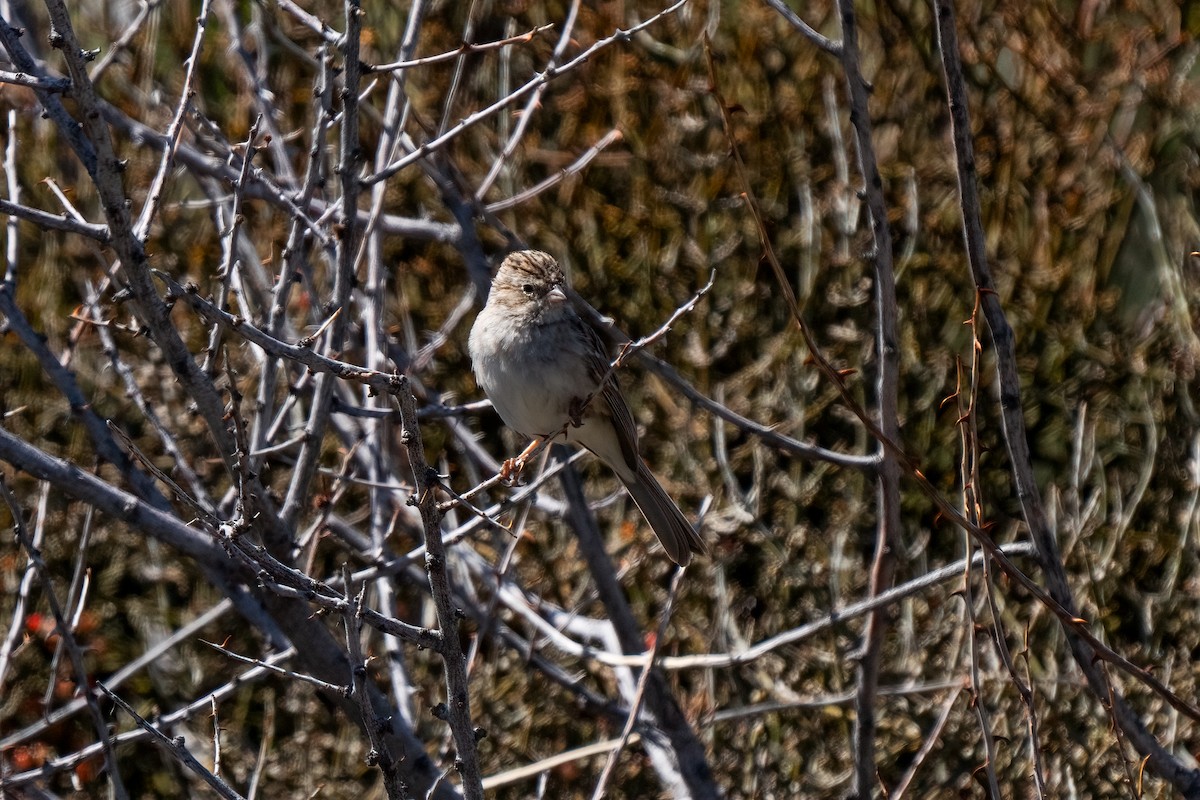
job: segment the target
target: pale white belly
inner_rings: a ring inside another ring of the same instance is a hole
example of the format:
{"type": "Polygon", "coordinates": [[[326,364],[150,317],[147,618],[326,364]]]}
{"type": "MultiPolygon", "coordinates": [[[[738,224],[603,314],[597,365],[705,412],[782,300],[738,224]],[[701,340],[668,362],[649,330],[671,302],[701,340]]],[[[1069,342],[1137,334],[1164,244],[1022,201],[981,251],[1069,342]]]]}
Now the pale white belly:
{"type": "Polygon", "coordinates": [[[583,323],[573,320],[540,325],[516,325],[486,307],[477,319],[470,336],[469,348],[477,381],[507,425],[529,438],[545,438],[552,435],[583,446],[609,464],[624,481],[636,480],[636,461],[631,461],[622,447],[603,397],[595,397],[584,411],[578,427],[569,420],[582,401],[597,390],[597,377],[590,366],[596,359],[587,349],[595,346],[590,338],[580,336],[574,326],[583,323]]]}
{"type": "Polygon", "coordinates": [[[499,320],[486,308],[477,319],[470,336],[469,348],[477,381],[507,425],[528,437],[543,437],[558,431],[569,419],[572,401],[579,401],[595,390],[596,385],[588,370],[578,343],[566,324],[520,327],[499,320]]]}

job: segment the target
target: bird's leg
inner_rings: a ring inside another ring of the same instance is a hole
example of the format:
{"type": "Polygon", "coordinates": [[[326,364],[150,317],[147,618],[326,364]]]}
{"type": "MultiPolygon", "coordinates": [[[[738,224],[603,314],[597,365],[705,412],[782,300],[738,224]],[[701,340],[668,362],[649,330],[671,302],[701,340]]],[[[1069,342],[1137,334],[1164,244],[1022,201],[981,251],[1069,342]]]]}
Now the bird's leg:
{"type": "Polygon", "coordinates": [[[516,484],[528,458],[541,444],[542,440],[535,437],[530,443],[519,455],[514,458],[506,459],[503,463],[499,473],[502,480],[511,485],[516,484]]]}

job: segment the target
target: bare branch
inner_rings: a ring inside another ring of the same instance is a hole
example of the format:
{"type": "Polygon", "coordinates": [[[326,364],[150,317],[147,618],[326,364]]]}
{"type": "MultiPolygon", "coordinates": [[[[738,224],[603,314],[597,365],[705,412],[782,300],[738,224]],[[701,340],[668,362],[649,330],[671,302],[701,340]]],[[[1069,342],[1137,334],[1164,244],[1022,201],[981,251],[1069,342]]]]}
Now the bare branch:
{"type": "Polygon", "coordinates": [[[633,34],[650,26],[683,7],[689,0],[678,0],[674,4],[627,30],[618,30],[610,36],[598,41],[562,66],[551,66],[518,88],[486,108],[476,112],[461,120],[444,133],[422,144],[407,155],[396,160],[383,169],[362,178],[363,182],[368,185],[384,180],[440,148],[480,121],[502,110],[549,81],[568,73],[589,59],[599,51],[615,43],[629,39],[633,34]]]}
{"type": "Polygon", "coordinates": [[[16,73],[0,70],[0,83],[6,83],[25,87],[48,93],[63,93],[70,89],[71,83],[68,79],[62,78],[39,77],[20,72],[16,73]]]}
{"type": "Polygon", "coordinates": [[[445,720],[450,725],[458,753],[456,767],[462,778],[464,795],[469,800],[482,800],[482,780],[476,747],[477,737],[471,718],[470,691],[465,660],[459,641],[459,612],[453,603],[446,552],[440,527],[441,516],[436,507],[435,491],[438,479],[435,471],[426,463],[414,398],[408,388],[407,379],[403,379],[399,397],[402,418],[401,439],[406,447],[413,470],[416,489],[414,500],[421,513],[426,551],[425,563],[439,622],[439,651],[445,664],[446,702],[442,705],[445,720]]]}
{"type": "Polygon", "coordinates": [[[485,43],[465,43],[458,49],[435,55],[412,59],[372,65],[365,65],[367,73],[396,71],[434,64],[455,59],[465,54],[475,54],[505,47],[511,45],[528,43],[540,34],[553,29],[555,24],[550,23],[538,26],[524,33],[485,43]]]}
{"type": "MultiPolygon", "coordinates": [[[[935,0],[938,40],[950,110],[968,261],[997,359],[999,402],[1009,459],[1016,490],[1048,584],[1048,595],[1065,615],[1074,616],[1075,603],[1067,581],[1054,531],[1050,528],[1034,473],[1023,413],[1021,385],[1017,370],[1013,331],[1000,304],[987,259],[965,80],[961,63],[953,4],[948,0],[935,0]]],[[[1077,665],[1087,678],[1092,691],[1102,701],[1111,697],[1113,717],[1127,739],[1148,761],[1150,768],[1165,778],[1185,797],[1200,797],[1200,770],[1187,766],[1156,740],[1118,689],[1107,680],[1098,661],[1098,642],[1073,626],[1064,627],[1077,665]]]]}
{"type": "Polygon", "coordinates": [[[99,681],[96,686],[135,721],[137,725],[149,734],[151,739],[174,759],[187,769],[197,775],[219,795],[228,800],[242,800],[242,796],[218,776],[204,767],[188,750],[183,736],[178,736],[172,739],[142,717],[126,701],[99,681]]]}
{"type": "Polygon", "coordinates": [[[40,551],[34,544],[26,529],[20,507],[2,473],[0,473],[0,495],[11,514],[17,539],[25,551],[42,586],[44,596],[52,612],[56,628],[70,658],[76,688],[82,695],[86,703],[102,749],[111,791],[120,800],[127,800],[128,796],[123,782],[110,736],[107,722],[90,688],[88,671],[85,666],[83,654],[63,611],[47,567],[40,551]]]}
{"type": "Polygon", "coordinates": [[[813,44],[830,55],[839,58],[844,58],[843,50],[844,44],[829,39],[820,34],[805,22],[788,6],[781,0],[764,0],[770,7],[774,9],[795,29],[807,38],[813,44]]]}
{"type": "Polygon", "coordinates": [[[0,199],[0,213],[31,222],[42,229],[57,230],[79,234],[102,244],[108,243],[110,236],[107,226],[79,221],[67,215],[53,214],[48,212],[0,199]]]}

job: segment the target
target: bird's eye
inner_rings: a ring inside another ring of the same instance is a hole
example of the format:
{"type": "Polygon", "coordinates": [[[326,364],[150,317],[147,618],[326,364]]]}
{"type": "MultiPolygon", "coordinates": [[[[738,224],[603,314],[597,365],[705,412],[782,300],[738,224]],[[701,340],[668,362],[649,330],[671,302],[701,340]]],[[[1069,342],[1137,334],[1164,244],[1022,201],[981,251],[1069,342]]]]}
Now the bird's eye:
{"type": "Polygon", "coordinates": [[[530,283],[524,283],[521,288],[524,294],[530,297],[534,297],[536,293],[536,289],[534,285],[530,283]]]}

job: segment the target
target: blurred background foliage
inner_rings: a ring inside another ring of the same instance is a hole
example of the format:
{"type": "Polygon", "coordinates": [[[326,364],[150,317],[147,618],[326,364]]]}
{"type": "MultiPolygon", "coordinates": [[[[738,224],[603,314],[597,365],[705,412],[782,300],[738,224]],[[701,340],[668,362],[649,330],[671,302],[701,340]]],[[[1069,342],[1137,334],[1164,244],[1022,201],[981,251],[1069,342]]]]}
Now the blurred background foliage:
{"type": "MultiPolygon", "coordinates": [[[[1200,304],[1197,24],[1195,3],[1034,1],[959,4],[989,255],[1016,336],[1032,450],[1082,612],[1106,640],[1195,703],[1200,672],[1200,427],[1196,405],[1200,304]]],[[[716,270],[715,289],[653,349],[700,389],[745,416],[826,448],[866,454],[874,444],[813,368],[768,270],[734,170],[704,58],[706,32],[754,191],[820,343],[870,406],[876,365],[873,271],[841,69],[761,2],[695,2],[551,84],[521,144],[483,201],[499,201],[559,172],[614,128],[622,135],[581,173],[476,227],[489,254],[504,251],[507,232],[560,258],[580,293],[634,337],[652,332],[716,270]]],[[[651,464],[689,513],[711,494],[714,556],[691,570],[663,651],[673,654],[727,650],[803,623],[864,595],[874,532],[874,484],[865,474],[786,456],[696,410],[659,378],[630,367],[622,375],[651,464]]],[[[928,3],[885,0],[856,4],[874,135],[896,247],[900,317],[902,444],[939,488],[957,497],[962,449],[954,401],[961,360],[978,389],[984,514],[1004,542],[1024,538],[999,428],[986,335],[981,370],[970,375],[974,292],[965,259],[945,96],[928,3]]],[[[708,745],[713,768],[730,797],[826,797],[848,788],[852,704],[841,701],[715,717],[722,710],[839,696],[852,690],[860,621],[741,668],[674,674],[681,702],[708,745]]],[[[963,623],[958,581],[903,602],[887,647],[882,685],[926,687],[881,697],[878,771],[884,787],[898,782],[963,674],[964,637],[979,636],[986,680],[976,701],[988,709],[1005,796],[1032,794],[1025,712],[984,631],[963,623]]],[[[1055,796],[1128,796],[1138,761],[1113,732],[1101,703],[1083,688],[1053,618],[1003,580],[995,588],[1009,644],[1027,660],[1041,726],[1039,746],[1055,796]]],[[[226,769],[244,780],[264,736],[274,737],[261,787],[266,796],[382,797],[360,736],[295,683],[271,679],[246,688],[222,708],[226,769]]],[[[269,3],[238,2],[210,19],[193,102],[227,142],[243,142],[256,113],[235,47],[267,75],[278,123],[302,168],[310,139],[317,36],[269,3]],[[244,27],[231,41],[228,13],[244,27]]],[[[85,641],[98,678],[128,662],[148,641],[219,599],[186,566],[121,526],[97,519],[87,561],[95,572],[85,641]]],[[[495,641],[483,640],[473,675],[486,775],[617,733],[608,717],[584,708],[495,641]]],[[[70,361],[97,410],[135,433],[144,427],[90,332],[70,315],[109,263],[88,242],[21,224],[20,306],[70,361]]],[[[199,3],[163,0],[99,83],[110,103],[161,131],[170,119],[199,3]]],[[[456,62],[412,68],[406,75],[416,141],[482,108],[541,70],[555,43],[553,31],[507,50],[467,55],[449,107],[456,62]]],[[[471,285],[454,243],[395,238],[387,242],[394,343],[412,350],[427,343],[471,285]]],[[[31,356],[6,335],[0,351],[0,391],[9,429],[89,467],[94,461],[85,438],[31,356]]],[[[90,219],[100,219],[93,190],[26,90],[4,85],[0,103],[17,111],[23,202],[56,211],[51,178],[90,219]]],[[[154,266],[214,289],[221,247],[202,189],[181,172],[147,245],[154,266]]],[[[418,55],[456,50],[469,23],[482,43],[564,20],[564,2],[432,2],[418,55]]],[[[600,614],[568,530],[534,520],[515,567],[522,583],[582,614],[600,614]]],[[[620,501],[599,510],[633,605],[649,631],[665,599],[666,560],[652,554],[639,518],[620,501]]],[[[979,721],[965,692],[910,792],[984,796],[972,775],[985,759],[979,721]]],[[[149,709],[167,710],[228,679],[237,668],[199,644],[176,651],[129,690],[149,709]]],[[[964,542],[906,482],[901,581],[961,556],[964,542]]],[[[40,716],[50,651],[33,624],[0,709],[0,737],[40,716]]],[[[472,127],[437,157],[473,193],[516,121],[511,109],[472,127]]],[[[478,399],[465,350],[469,313],[417,378],[445,401],[478,399]]],[[[200,432],[154,347],[125,329],[116,333],[177,429],[200,432]]],[[[654,2],[610,0],[582,5],[569,54],[660,10],[654,2]]],[[[438,188],[415,166],[389,179],[386,212],[453,222],[438,188]]],[[[173,796],[197,785],[145,747],[121,754],[129,784],[140,796],[173,796]]],[[[77,2],[72,10],[85,47],[109,48],[136,14],[135,2],[77,2]]],[[[365,63],[394,60],[408,6],[366,2],[365,63]]],[[[1197,728],[1132,684],[1132,700],[1172,751],[1200,755],[1197,728]]],[[[83,509],[52,495],[47,558],[68,576],[83,524],[83,509]]],[[[249,202],[244,230],[260,258],[276,268],[290,221],[273,206],[249,202]]],[[[139,207],[159,158],[153,149],[120,138],[130,193],[139,207]]],[[[545,797],[587,797],[600,763],[580,762],[552,772],[545,797]]],[[[635,748],[619,766],[616,796],[656,797],[655,775],[635,748]]],[[[0,547],[0,618],[6,618],[25,559],[9,538],[0,547]]],[[[412,654],[424,666],[421,733],[437,741],[442,727],[425,713],[438,695],[440,663],[412,654]]],[[[496,456],[517,446],[490,411],[471,420],[496,456]]],[[[203,636],[252,653],[254,634],[226,618],[203,636]]],[[[821,1],[796,10],[826,36],[839,37],[836,10],[821,1]]],[[[432,456],[466,489],[456,458],[435,452],[447,438],[434,421],[425,427],[432,456]]],[[[66,753],[93,735],[82,722],[39,746],[66,753]]],[[[306,0],[305,9],[341,29],[340,5],[306,0]]],[[[180,308],[174,312],[197,353],[206,331],[180,308]]],[[[583,665],[580,680],[612,693],[608,671],[583,665]]],[[[21,6],[30,34],[45,42],[43,10],[21,6]]],[[[364,113],[361,140],[369,153],[379,132],[379,114],[364,113]]],[[[610,474],[588,468],[592,497],[615,490],[610,474]]],[[[311,322],[321,301],[299,294],[293,312],[311,322]]],[[[363,495],[349,491],[338,510],[352,520],[363,495]]],[[[187,740],[202,749],[210,734],[200,721],[187,740]]],[[[331,540],[317,564],[346,558],[331,540]]],[[[40,491],[15,477],[31,510],[40,491]]],[[[529,797],[531,786],[518,784],[495,796],[529,797]]],[[[1171,794],[1147,775],[1145,797],[1171,794]]]]}

